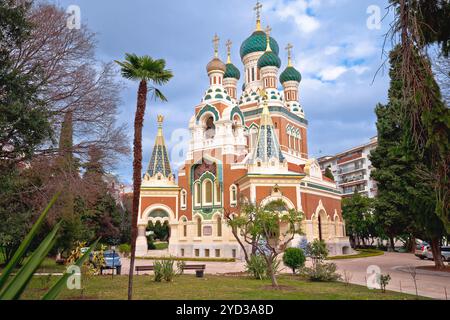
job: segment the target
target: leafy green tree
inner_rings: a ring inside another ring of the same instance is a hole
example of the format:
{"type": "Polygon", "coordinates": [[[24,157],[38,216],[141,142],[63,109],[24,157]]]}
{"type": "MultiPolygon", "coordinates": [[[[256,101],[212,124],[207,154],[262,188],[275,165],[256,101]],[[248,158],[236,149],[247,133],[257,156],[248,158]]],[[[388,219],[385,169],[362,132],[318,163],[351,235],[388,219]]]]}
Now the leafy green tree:
{"type": "Polygon", "coordinates": [[[351,197],[342,199],[342,211],[344,219],[346,222],[346,228],[347,232],[355,243],[359,245],[361,241],[364,246],[367,240],[371,238],[373,243],[373,238],[378,235],[373,216],[373,200],[355,191],[351,197]]]}
{"type": "Polygon", "coordinates": [[[31,27],[26,18],[30,5],[25,1],[19,4],[15,1],[9,0],[1,0],[0,5],[0,173],[11,169],[11,165],[16,165],[18,162],[29,159],[37,146],[53,134],[48,119],[48,112],[36,92],[36,87],[32,82],[41,77],[37,70],[33,70],[28,73],[22,73],[15,69],[11,55],[14,50],[22,45],[28,38],[31,27]]]}
{"type": "Polygon", "coordinates": [[[292,269],[293,275],[294,273],[305,265],[306,258],[304,253],[302,249],[296,248],[287,248],[283,256],[283,263],[288,267],[292,269]]]}
{"type": "Polygon", "coordinates": [[[139,87],[137,97],[137,103],[134,127],[134,137],[133,146],[134,150],[133,163],[133,206],[131,224],[131,253],[129,277],[128,292],[128,299],[132,300],[132,292],[136,245],[137,233],[137,225],[140,195],[142,163],[142,133],[143,123],[147,100],[147,96],[149,89],[153,94],[154,98],[163,101],[168,101],[163,94],[157,87],[153,86],[149,87],[149,83],[160,85],[166,84],[173,76],[172,72],[166,69],[166,65],[165,60],[161,59],[155,60],[148,56],[144,56],[140,57],[134,54],[126,54],[125,61],[116,61],[121,68],[121,72],[123,77],[130,80],[139,81],[139,87]]]}
{"type": "Polygon", "coordinates": [[[244,252],[248,265],[252,256],[247,251],[248,244],[257,254],[263,257],[266,263],[266,269],[272,283],[272,287],[278,287],[275,271],[277,263],[277,257],[285,251],[296,235],[302,234],[301,227],[301,223],[303,219],[303,213],[294,209],[287,209],[285,203],[281,199],[269,203],[265,205],[261,205],[244,203],[240,205],[240,213],[238,217],[232,217],[228,215],[228,225],[233,229],[233,234],[244,252]],[[243,243],[238,234],[238,229],[243,239],[246,244],[243,243]]]}
{"type": "Polygon", "coordinates": [[[324,176],[334,181],[335,180],[330,167],[327,167],[325,170],[324,176]]]}

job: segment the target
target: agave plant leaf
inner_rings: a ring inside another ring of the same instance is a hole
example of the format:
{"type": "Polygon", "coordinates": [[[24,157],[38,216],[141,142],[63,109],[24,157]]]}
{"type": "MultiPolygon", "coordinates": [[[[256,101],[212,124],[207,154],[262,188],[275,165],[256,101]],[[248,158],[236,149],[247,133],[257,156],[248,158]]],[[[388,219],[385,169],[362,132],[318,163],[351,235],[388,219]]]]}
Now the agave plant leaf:
{"type": "Polygon", "coordinates": [[[39,266],[45,258],[55,243],[57,233],[60,227],[61,223],[58,223],[53,229],[46,237],[39,246],[33,253],[28,260],[8,284],[0,293],[0,300],[8,300],[19,299],[23,291],[31,279],[34,273],[39,266]]]}
{"type": "MultiPolygon", "coordinates": [[[[52,300],[56,299],[59,294],[66,285],[68,278],[73,274],[65,272],[63,276],[54,284],[44,296],[41,300],[52,300]]],[[[94,250],[96,247],[101,238],[98,238],[81,257],[76,261],[75,265],[79,267],[81,267],[86,260],[89,256],[92,250],[94,250]]]]}
{"type": "Polygon", "coordinates": [[[4,268],[1,276],[0,277],[0,291],[4,286],[9,276],[20,260],[23,257],[40,227],[44,221],[50,209],[54,204],[58,198],[61,192],[57,192],[53,197],[45,209],[34,224],[30,231],[22,242],[12,258],[5,268],[4,268]]]}

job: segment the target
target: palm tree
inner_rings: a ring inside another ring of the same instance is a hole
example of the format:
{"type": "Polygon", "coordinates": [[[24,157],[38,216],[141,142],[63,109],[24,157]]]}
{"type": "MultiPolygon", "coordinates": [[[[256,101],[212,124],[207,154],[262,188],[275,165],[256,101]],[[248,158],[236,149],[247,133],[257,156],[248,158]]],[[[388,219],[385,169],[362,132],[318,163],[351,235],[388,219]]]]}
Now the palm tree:
{"type": "Polygon", "coordinates": [[[127,53],[125,57],[125,61],[115,61],[121,68],[121,74],[126,79],[139,81],[139,85],[134,127],[134,137],[133,184],[133,200],[132,213],[131,236],[131,252],[128,291],[128,299],[132,300],[133,279],[137,233],[138,210],[139,206],[141,179],[142,163],[142,131],[148,91],[152,92],[154,100],[168,101],[160,90],[152,85],[162,85],[168,82],[174,76],[170,70],[165,69],[166,65],[165,60],[161,59],[155,60],[148,56],[139,56],[127,53]],[[149,82],[153,84],[149,86],[149,82]]]}

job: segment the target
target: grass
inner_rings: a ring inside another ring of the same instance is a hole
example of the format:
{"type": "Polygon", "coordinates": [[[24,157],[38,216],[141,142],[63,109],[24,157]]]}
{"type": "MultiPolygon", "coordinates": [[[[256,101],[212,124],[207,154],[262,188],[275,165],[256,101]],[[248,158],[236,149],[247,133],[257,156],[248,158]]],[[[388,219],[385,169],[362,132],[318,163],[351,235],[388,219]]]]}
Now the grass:
{"type": "Polygon", "coordinates": [[[155,242],[154,245],[155,245],[155,249],[152,250],[164,250],[168,248],[169,244],[166,242],[155,242]]]}
{"type": "MultiPolygon", "coordinates": [[[[56,264],[55,259],[47,256],[39,267],[36,272],[39,273],[61,273],[65,271],[66,267],[65,265],[60,265],[56,264]]],[[[0,272],[3,270],[4,266],[4,261],[0,261],[0,272]]],[[[22,264],[24,264],[28,258],[27,256],[23,262],[22,264]]]]}
{"type": "MultiPolygon", "coordinates": [[[[191,274],[176,277],[172,283],[165,282],[157,283],[152,280],[152,276],[147,275],[135,276],[134,285],[134,299],[169,300],[173,299],[188,300],[267,300],[271,299],[278,300],[393,300],[417,299],[415,296],[390,291],[383,293],[379,290],[370,290],[363,286],[349,285],[339,282],[324,283],[320,282],[311,282],[298,277],[285,275],[279,276],[279,283],[285,290],[275,290],[271,289],[269,280],[260,281],[244,277],[232,277],[213,275],[207,275],[203,278],[197,278],[191,274]]],[[[83,290],[73,290],[63,289],[59,299],[87,299],[120,300],[127,298],[127,285],[128,277],[124,276],[96,276],[82,281],[83,290]]],[[[38,279],[44,277],[34,277],[21,298],[26,299],[39,299],[45,291],[59,277],[51,277],[51,279],[38,279]]]]}
{"type": "Polygon", "coordinates": [[[384,253],[384,251],[373,249],[355,249],[360,253],[353,255],[345,255],[329,257],[326,259],[331,260],[337,260],[348,259],[363,258],[376,256],[383,255],[384,253]]]}
{"type": "Polygon", "coordinates": [[[205,258],[185,257],[186,258],[180,257],[156,257],[146,256],[144,257],[136,257],[136,259],[149,260],[168,260],[170,259],[176,261],[185,261],[204,262],[234,262],[237,260],[234,258],[205,258]]]}

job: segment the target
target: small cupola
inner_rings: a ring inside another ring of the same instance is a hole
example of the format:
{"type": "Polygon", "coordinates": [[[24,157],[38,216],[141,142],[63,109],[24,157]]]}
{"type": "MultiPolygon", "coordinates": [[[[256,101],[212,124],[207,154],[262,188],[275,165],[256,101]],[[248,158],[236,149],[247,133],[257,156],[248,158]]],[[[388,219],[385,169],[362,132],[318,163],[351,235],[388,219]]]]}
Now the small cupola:
{"type": "Polygon", "coordinates": [[[206,68],[207,70],[208,75],[210,79],[210,85],[222,86],[223,84],[223,79],[226,69],[226,65],[220,60],[218,56],[219,38],[216,33],[214,39],[213,37],[214,51],[214,58],[208,63],[206,68]]]}
{"type": "Polygon", "coordinates": [[[271,30],[269,26],[266,29],[266,50],[264,54],[259,58],[257,65],[258,69],[260,69],[264,89],[271,88],[277,88],[277,79],[278,71],[281,65],[281,61],[277,54],[274,52],[272,50],[270,42],[270,34],[271,30]]]}

